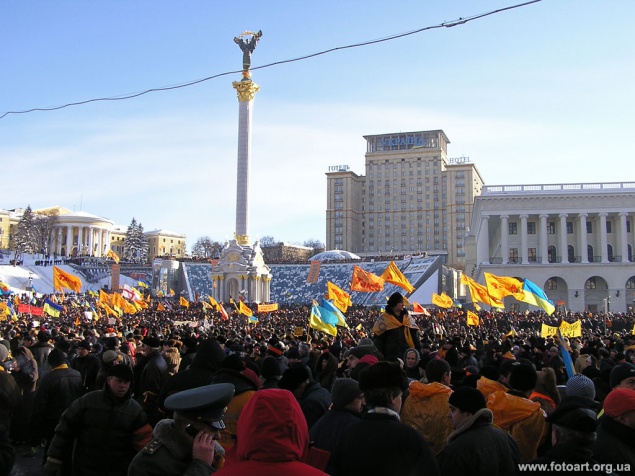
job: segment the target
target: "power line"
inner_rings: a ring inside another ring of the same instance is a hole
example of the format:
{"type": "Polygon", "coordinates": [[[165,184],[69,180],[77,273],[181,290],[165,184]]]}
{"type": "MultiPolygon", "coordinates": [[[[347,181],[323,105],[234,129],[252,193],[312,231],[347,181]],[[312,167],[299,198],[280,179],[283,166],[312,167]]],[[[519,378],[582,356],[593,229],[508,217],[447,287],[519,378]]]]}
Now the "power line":
{"type": "MultiPolygon", "coordinates": [[[[463,25],[469,22],[502,12],[522,7],[543,1],[541,0],[532,0],[526,2],[471,16],[435,25],[424,27],[419,29],[382,38],[333,48],[287,60],[283,60],[251,68],[253,70],[265,69],[270,67],[304,60],[338,51],[366,46],[394,40],[424,32],[430,30],[444,28],[448,28],[463,25]]],[[[131,99],[154,92],[174,90],[191,86],[224,76],[241,73],[241,70],[220,73],[200,79],[187,82],[175,85],[148,89],[137,93],[110,97],[96,98],[45,108],[35,108],[19,111],[8,111],[0,115],[0,120],[11,114],[24,114],[39,111],[52,111],[74,106],[82,105],[94,102],[107,101],[117,101],[131,99]]]]}

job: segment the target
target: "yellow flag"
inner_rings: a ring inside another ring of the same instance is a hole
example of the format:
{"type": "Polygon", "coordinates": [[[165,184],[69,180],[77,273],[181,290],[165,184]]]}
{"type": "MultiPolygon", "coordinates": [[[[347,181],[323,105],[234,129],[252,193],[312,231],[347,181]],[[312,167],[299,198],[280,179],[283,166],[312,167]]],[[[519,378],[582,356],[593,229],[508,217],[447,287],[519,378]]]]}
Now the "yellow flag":
{"type": "Polygon", "coordinates": [[[180,306],[184,307],[189,308],[189,303],[185,298],[181,296],[179,299],[179,302],[180,306]]]}
{"type": "Polygon", "coordinates": [[[252,310],[248,307],[241,301],[239,301],[238,311],[240,315],[241,314],[242,314],[248,317],[251,317],[253,314],[252,310]]]}
{"type": "Polygon", "coordinates": [[[352,305],[352,301],[349,294],[330,281],[327,281],[328,299],[332,300],[334,305],[342,312],[347,312],[348,307],[352,305]]]}
{"type": "Polygon", "coordinates": [[[214,307],[216,311],[220,311],[220,306],[219,304],[213,297],[209,296],[209,300],[212,306],[214,306],[214,307]]]}
{"type": "Polygon", "coordinates": [[[524,298],[523,283],[517,279],[512,277],[502,277],[494,275],[490,273],[484,272],[484,276],[488,292],[490,296],[500,299],[509,295],[513,296],[520,301],[524,298]]]}
{"type": "Polygon", "coordinates": [[[453,306],[453,302],[451,298],[444,293],[440,295],[433,293],[432,296],[432,304],[442,308],[450,308],[453,306]]]}
{"type": "Polygon", "coordinates": [[[53,270],[53,280],[54,288],[61,291],[63,287],[74,291],[78,294],[80,292],[82,287],[82,283],[80,278],[76,276],[66,272],[54,265],[53,270]]]}
{"type": "Polygon", "coordinates": [[[501,300],[490,295],[486,287],[477,283],[473,280],[464,274],[461,274],[461,282],[467,286],[470,292],[471,298],[473,302],[480,302],[494,307],[501,308],[505,308],[501,300]]]}
{"type": "Polygon", "coordinates": [[[169,292],[170,296],[173,297],[175,296],[175,293],[173,289],[170,289],[169,292]]]}
{"type": "Polygon", "coordinates": [[[384,286],[384,279],[376,275],[366,271],[356,265],[354,265],[350,288],[353,291],[370,292],[374,292],[382,290],[384,286]]]}
{"type": "Polygon", "coordinates": [[[399,269],[393,260],[388,266],[381,276],[385,281],[396,285],[402,288],[408,292],[414,291],[414,287],[411,285],[407,279],[399,269]]]}
{"type": "Polygon", "coordinates": [[[106,254],[106,258],[111,258],[117,264],[119,264],[120,259],[118,255],[112,250],[108,250],[108,251],[106,254]]]}
{"type": "Polygon", "coordinates": [[[478,326],[480,322],[479,316],[476,314],[468,310],[467,313],[467,325],[470,326],[478,326]]]}
{"type": "Polygon", "coordinates": [[[166,309],[162,303],[160,301],[157,305],[157,309],[155,310],[160,311],[166,311],[166,309]]]}
{"type": "Polygon", "coordinates": [[[140,281],[138,281],[137,286],[144,288],[149,288],[148,284],[144,282],[140,281]]]}

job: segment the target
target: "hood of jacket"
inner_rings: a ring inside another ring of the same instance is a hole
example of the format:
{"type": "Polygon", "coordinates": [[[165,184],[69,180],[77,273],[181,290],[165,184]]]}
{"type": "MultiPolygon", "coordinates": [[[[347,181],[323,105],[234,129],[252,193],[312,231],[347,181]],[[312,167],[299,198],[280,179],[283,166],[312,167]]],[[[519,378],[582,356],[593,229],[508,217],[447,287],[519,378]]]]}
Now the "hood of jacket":
{"type": "Polygon", "coordinates": [[[451,388],[442,384],[438,382],[433,382],[429,384],[425,384],[417,381],[413,381],[409,387],[409,395],[418,398],[423,398],[428,397],[439,394],[451,394],[452,390],[451,388]]]}
{"type": "Polygon", "coordinates": [[[232,451],[231,460],[237,461],[287,462],[292,461],[301,461],[309,446],[309,434],[305,418],[296,399],[290,391],[279,389],[268,389],[256,392],[250,399],[242,410],[237,427],[237,441],[232,451]]]}
{"type": "Polygon", "coordinates": [[[495,423],[503,429],[508,430],[513,424],[526,419],[538,412],[542,413],[541,404],[527,399],[512,395],[502,391],[498,391],[489,395],[487,399],[487,406],[493,413],[495,423]]]}

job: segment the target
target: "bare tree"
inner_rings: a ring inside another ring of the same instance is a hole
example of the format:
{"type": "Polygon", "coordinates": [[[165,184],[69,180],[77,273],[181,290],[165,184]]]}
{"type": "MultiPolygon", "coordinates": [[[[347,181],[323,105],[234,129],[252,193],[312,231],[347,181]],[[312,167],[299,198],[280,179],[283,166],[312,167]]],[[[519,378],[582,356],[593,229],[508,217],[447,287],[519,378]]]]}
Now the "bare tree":
{"type": "Polygon", "coordinates": [[[222,246],[220,242],[212,240],[209,236],[203,236],[196,241],[192,248],[192,255],[197,258],[203,258],[205,259],[216,258],[219,256],[222,246]]]}
{"type": "Polygon", "coordinates": [[[304,241],[303,246],[312,248],[314,252],[316,252],[323,251],[325,248],[325,244],[319,240],[315,239],[309,239],[309,240],[304,241]]]}
{"type": "Polygon", "coordinates": [[[53,231],[58,221],[59,210],[54,209],[35,215],[34,225],[37,242],[37,246],[38,250],[42,255],[47,256],[49,255],[53,239],[53,231]]]}
{"type": "Polygon", "coordinates": [[[258,241],[260,241],[260,245],[262,248],[271,247],[272,247],[278,244],[278,241],[272,236],[266,235],[268,236],[264,236],[258,241]]]}

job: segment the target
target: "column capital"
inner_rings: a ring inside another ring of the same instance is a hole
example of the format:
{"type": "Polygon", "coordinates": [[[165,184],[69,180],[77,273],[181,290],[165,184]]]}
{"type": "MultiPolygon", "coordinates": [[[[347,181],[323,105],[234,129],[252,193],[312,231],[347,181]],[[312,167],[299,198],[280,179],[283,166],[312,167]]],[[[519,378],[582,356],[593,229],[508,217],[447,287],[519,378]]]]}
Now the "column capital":
{"type": "Polygon", "coordinates": [[[539,218],[544,219],[548,218],[549,214],[547,213],[541,213],[540,215],[539,213],[539,218]]]}
{"type": "Polygon", "coordinates": [[[481,220],[485,220],[486,221],[490,219],[490,216],[488,215],[482,215],[481,218],[481,220]]]}
{"type": "Polygon", "coordinates": [[[620,217],[627,217],[629,214],[630,213],[625,211],[622,211],[618,212],[618,214],[620,217]]]}
{"type": "Polygon", "coordinates": [[[602,217],[606,217],[608,216],[608,212],[606,212],[602,211],[604,212],[600,212],[599,211],[598,216],[602,217]]]}
{"type": "Polygon", "coordinates": [[[558,214],[559,218],[563,219],[561,218],[567,218],[568,216],[568,214],[566,213],[560,213],[558,214]]]}
{"type": "Polygon", "coordinates": [[[578,213],[579,218],[586,218],[590,215],[588,213],[582,212],[583,213],[578,213]]]}
{"type": "Polygon", "coordinates": [[[528,214],[521,214],[519,215],[520,219],[522,219],[526,220],[529,216],[528,214]]]}
{"type": "Polygon", "coordinates": [[[505,220],[509,219],[509,215],[505,214],[501,215],[500,214],[500,219],[504,219],[505,220]]]}
{"type": "Polygon", "coordinates": [[[259,90],[260,86],[250,80],[246,81],[240,81],[232,83],[233,88],[236,89],[239,102],[248,102],[254,99],[256,94],[259,90]]]}

